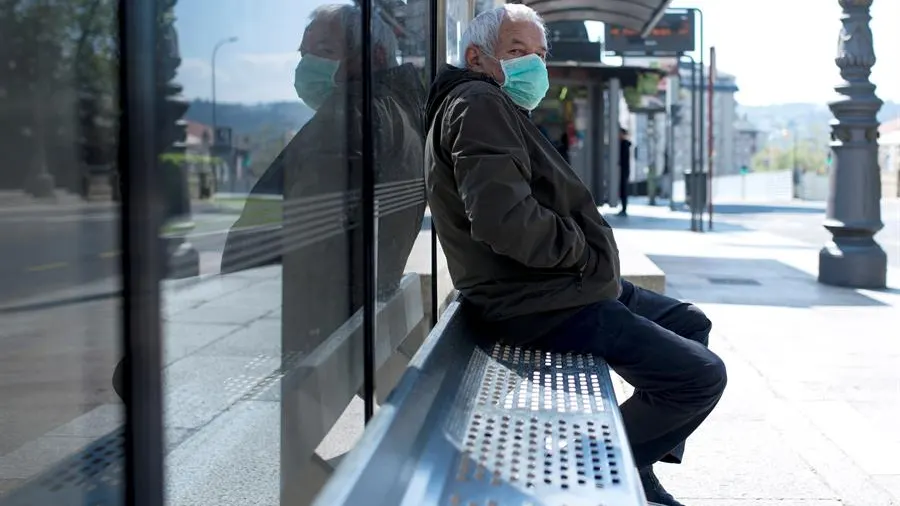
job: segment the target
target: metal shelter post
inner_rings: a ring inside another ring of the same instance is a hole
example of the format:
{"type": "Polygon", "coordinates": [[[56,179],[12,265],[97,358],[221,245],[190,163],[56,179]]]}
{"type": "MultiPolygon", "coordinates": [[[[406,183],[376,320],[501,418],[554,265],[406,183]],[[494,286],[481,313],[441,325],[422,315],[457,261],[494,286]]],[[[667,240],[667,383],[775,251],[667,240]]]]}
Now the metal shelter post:
{"type": "Polygon", "coordinates": [[[697,192],[693,186],[695,179],[692,175],[701,170],[701,161],[697,153],[701,150],[700,137],[702,118],[700,110],[701,99],[699,94],[703,84],[698,81],[697,62],[691,55],[684,55],[691,64],[691,82],[690,86],[691,96],[691,160],[690,169],[683,174],[685,189],[685,200],[691,214],[691,231],[702,231],[702,209],[699,210],[700,217],[698,214],[698,207],[696,198],[697,192]]]}
{"type": "Polygon", "coordinates": [[[607,116],[609,124],[605,126],[605,132],[608,137],[607,150],[607,158],[609,162],[609,170],[607,175],[609,183],[609,196],[608,201],[609,205],[614,207],[619,205],[619,198],[618,189],[620,184],[620,180],[618,138],[620,126],[619,123],[619,100],[621,89],[621,85],[618,78],[613,78],[608,81],[607,94],[608,99],[604,105],[609,108],[607,116]]]}
{"type": "MultiPolygon", "coordinates": [[[[703,148],[704,144],[706,127],[704,120],[705,108],[704,78],[705,74],[704,25],[704,15],[702,9],[694,8],[693,10],[699,18],[699,37],[700,41],[699,54],[699,79],[697,82],[699,103],[698,104],[699,116],[698,131],[698,135],[700,146],[698,153],[698,170],[705,171],[705,153],[703,148]]],[[[700,210],[699,217],[699,231],[703,231],[702,209],[700,210]]]]}
{"type": "MultiPolygon", "coordinates": [[[[679,116],[682,114],[678,93],[681,84],[679,64],[676,62],[675,74],[671,74],[667,77],[666,96],[666,110],[667,112],[665,154],[666,152],[665,167],[668,171],[667,184],[668,188],[669,206],[670,210],[675,210],[674,190],[675,174],[675,152],[674,148],[675,122],[675,111],[677,108],[679,116]]],[[[681,55],[678,56],[677,62],[681,62],[681,55]]]]}
{"type": "Polygon", "coordinates": [[[708,190],[707,195],[707,208],[708,226],[709,230],[713,230],[713,183],[715,156],[714,115],[714,106],[716,71],[716,51],[714,46],[710,48],[710,65],[708,81],[708,129],[708,153],[707,186],[708,190]]]}

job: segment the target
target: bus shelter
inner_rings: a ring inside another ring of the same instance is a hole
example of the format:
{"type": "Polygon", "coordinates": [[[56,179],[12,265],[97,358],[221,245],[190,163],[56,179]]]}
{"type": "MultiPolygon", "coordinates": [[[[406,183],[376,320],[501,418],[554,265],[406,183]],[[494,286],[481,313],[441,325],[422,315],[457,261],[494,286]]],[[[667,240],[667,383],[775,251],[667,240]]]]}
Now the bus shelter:
{"type": "MultiPolygon", "coordinates": [[[[428,332],[442,308],[443,261],[425,209],[422,169],[426,130],[420,119],[426,89],[444,63],[458,63],[463,32],[475,15],[499,4],[494,0],[284,0],[211,3],[165,0],[75,2],[62,0],[0,4],[0,31],[4,36],[0,128],[8,141],[0,181],[4,204],[22,202],[1,233],[14,261],[0,289],[5,326],[15,330],[4,356],[14,388],[0,389],[0,449],[9,458],[0,469],[0,502],[3,506],[100,504],[112,506],[311,504],[340,453],[320,454],[339,419],[361,428],[396,381],[389,365],[416,351],[410,339],[428,332]],[[308,53],[339,64],[341,78],[324,89],[303,89],[294,78],[308,53]],[[191,190],[210,162],[231,164],[228,172],[248,179],[209,200],[191,190]],[[102,167],[116,188],[77,195],[92,167],[102,167]],[[247,150],[239,172],[232,157],[216,156],[222,146],[247,150]]],[[[528,2],[549,22],[599,20],[647,33],[664,13],[669,0],[535,0],[528,2]]],[[[576,104],[565,114],[595,116],[581,166],[590,168],[607,156],[612,167],[616,160],[597,145],[607,107],[597,97],[627,85],[634,70],[577,64],[551,66],[555,86],[583,86],[591,105],[582,112],[576,104]]],[[[596,176],[595,187],[613,187],[596,176]]]]}

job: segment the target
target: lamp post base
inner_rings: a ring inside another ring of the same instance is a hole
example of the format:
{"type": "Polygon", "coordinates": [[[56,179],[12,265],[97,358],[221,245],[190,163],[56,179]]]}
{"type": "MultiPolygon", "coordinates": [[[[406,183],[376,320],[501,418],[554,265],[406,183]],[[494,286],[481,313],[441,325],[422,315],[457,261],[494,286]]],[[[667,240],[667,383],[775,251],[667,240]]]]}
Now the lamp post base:
{"type": "Polygon", "coordinates": [[[819,252],[819,270],[818,281],[824,284],[844,287],[878,289],[886,287],[887,256],[883,249],[871,237],[843,240],[838,243],[833,241],[828,243],[819,252]]]}

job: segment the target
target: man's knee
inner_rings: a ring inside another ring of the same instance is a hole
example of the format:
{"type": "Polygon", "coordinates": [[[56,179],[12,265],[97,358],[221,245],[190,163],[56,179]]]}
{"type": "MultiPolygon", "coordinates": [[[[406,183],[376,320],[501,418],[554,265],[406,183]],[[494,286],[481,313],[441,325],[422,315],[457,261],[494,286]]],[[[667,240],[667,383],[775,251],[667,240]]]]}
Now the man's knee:
{"type": "Polygon", "coordinates": [[[727,384],[727,371],[725,363],[718,355],[711,351],[708,351],[708,356],[702,372],[703,382],[706,391],[710,397],[714,397],[716,401],[722,394],[727,384]]]}
{"type": "Polygon", "coordinates": [[[689,378],[678,390],[679,402],[684,408],[699,412],[705,411],[716,405],[723,393],[727,383],[727,372],[725,364],[719,356],[706,348],[702,353],[702,358],[694,362],[684,370],[689,378]]]}
{"type": "Polygon", "coordinates": [[[688,304],[684,313],[684,321],[681,327],[685,329],[683,336],[684,337],[700,343],[706,347],[709,343],[709,336],[711,331],[712,325],[711,321],[700,308],[692,304],[688,304]]]}

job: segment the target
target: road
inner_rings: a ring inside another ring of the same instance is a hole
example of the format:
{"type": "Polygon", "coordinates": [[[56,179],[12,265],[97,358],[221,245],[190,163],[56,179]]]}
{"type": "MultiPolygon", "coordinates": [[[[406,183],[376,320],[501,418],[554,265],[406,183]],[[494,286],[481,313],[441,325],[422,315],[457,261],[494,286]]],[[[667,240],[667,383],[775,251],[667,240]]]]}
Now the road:
{"type": "MultiPolygon", "coordinates": [[[[80,286],[117,278],[120,271],[119,219],[115,213],[105,212],[66,216],[0,217],[0,303],[0,307],[14,305],[20,301],[46,297],[55,292],[76,290],[80,286]]],[[[195,227],[187,238],[201,254],[201,274],[217,272],[227,231],[237,218],[236,214],[205,213],[194,215],[195,227]]]]}
{"type": "MultiPolygon", "coordinates": [[[[786,204],[719,204],[714,207],[714,223],[722,222],[740,225],[745,227],[769,232],[802,241],[814,245],[824,245],[832,236],[822,225],[825,215],[825,203],[788,203],[786,204]]],[[[900,199],[882,200],[881,212],[884,227],[876,236],[876,240],[887,253],[889,265],[900,269],[900,199]]]]}
{"type": "MultiPolygon", "coordinates": [[[[0,216],[0,307],[14,305],[22,301],[46,297],[61,290],[76,291],[79,287],[105,280],[115,280],[119,273],[119,224],[116,213],[105,211],[79,214],[27,217],[0,216]]],[[[733,203],[715,205],[715,222],[731,223],[796,239],[815,245],[823,245],[831,236],[821,225],[824,218],[824,203],[804,203],[764,204],[733,203]]],[[[200,212],[193,216],[195,227],[187,237],[200,254],[201,274],[217,273],[227,232],[237,217],[236,213],[200,212]]],[[[885,226],[876,238],[888,255],[889,265],[900,268],[900,199],[882,201],[882,219],[885,226]]]]}
{"type": "MultiPolygon", "coordinates": [[[[36,216],[0,214],[0,350],[0,437],[0,494],[21,484],[17,479],[9,479],[10,469],[4,468],[3,457],[20,448],[29,458],[36,449],[22,445],[34,444],[43,434],[103,405],[117,405],[119,401],[112,389],[111,377],[115,366],[121,357],[121,300],[113,294],[120,285],[119,221],[117,215],[108,211],[36,216]]],[[[194,216],[196,225],[189,238],[200,252],[201,268],[207,272],[217,272],[226,233],[238,214],[200,213],[194,216]]]]}

